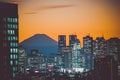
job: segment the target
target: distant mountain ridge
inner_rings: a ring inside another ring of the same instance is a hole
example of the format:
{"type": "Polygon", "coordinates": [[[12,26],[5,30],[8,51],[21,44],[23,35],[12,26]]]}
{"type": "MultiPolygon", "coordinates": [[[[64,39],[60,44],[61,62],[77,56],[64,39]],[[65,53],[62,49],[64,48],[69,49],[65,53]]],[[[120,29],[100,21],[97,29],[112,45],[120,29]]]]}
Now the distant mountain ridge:
{"type": "Polygon", "coordinates": [[[48,55],[51,53],[57,53],[58,44],[57,41],[56,41],[45,34],[36,34],[31,37],[25,40],[19,44],[21,46],[25,48],[26,48],[28,54],[30,54],[30,50],[33,49],[37,49],[45,55],[47,56],[48,55]]]}

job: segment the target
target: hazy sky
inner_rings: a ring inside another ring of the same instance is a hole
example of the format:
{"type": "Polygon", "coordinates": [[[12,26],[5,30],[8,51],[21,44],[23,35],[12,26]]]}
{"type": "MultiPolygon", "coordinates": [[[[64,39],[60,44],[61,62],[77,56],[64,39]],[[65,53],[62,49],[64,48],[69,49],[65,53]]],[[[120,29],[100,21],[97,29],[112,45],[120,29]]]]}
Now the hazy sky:
{"type": "Polygon", "coordinates": [[[120,1],[118,0],[0,0],[0,1],[4,1],[8,2],[17,3],[19,4],[19,30],[20,42],[29,37],[37,33],[43,33],[48,35],[54,39],[56,40],[58,39],[58,35],[63,34],[67,35],[68,36],[70,34],[77,34],[79,39],[82,41],[82,38],[88,34],[89,34],[95,38],[97,36],[102,36],[102,33],[107,40],[110,37],[120,37],[120,1]]]}

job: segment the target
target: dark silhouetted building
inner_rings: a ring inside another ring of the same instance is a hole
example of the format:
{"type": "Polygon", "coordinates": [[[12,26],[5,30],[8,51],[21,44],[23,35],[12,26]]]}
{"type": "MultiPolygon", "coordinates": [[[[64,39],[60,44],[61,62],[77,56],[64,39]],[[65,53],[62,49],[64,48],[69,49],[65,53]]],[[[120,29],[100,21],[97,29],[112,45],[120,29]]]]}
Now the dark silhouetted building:
{"type": "Polygon", "coordinates": [[[15,78],[16,76],[16,75],[18,68],[18,6],[17,4],[5,3],[0,2],[0,80],[10,80],[15,78]]]}
{"type": "Polygon", "coordinates": [[[114,56],[108,55],[106,56],[102,55],[98,55],[100,56],[96,56],[94,60],[94,68],[96,77],[95,80],[117,80],[117,66],[113,57],[114,56]]]}
{"type": "Polygon", "coordinates": [[[117,62],[118,68],[118,75],[120,80],[120,39],[118,38],[109,38],[111,39],[107,40],[107,54],[113,55],[116,62],[117,62]]]}
{"type": "Polygon", "coordinates": [[[69,35],[69,46],[72,46],[72,48],[77,39],[77,35],[69,35]]]}

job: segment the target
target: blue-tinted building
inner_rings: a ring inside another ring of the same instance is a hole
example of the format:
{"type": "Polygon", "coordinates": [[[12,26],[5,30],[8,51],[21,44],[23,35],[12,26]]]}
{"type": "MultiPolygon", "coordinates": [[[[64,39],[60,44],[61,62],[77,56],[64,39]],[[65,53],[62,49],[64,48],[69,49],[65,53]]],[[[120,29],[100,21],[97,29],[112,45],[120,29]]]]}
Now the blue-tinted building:
{"type": "Polygon", "coordinates": [[[83,37],[83,50],[84,54],[86,54],[85,58],[86,68],[86,69],[90,70],[93,69],[93,38],[91,36],[87,35],[88,36],[83,37]]]}

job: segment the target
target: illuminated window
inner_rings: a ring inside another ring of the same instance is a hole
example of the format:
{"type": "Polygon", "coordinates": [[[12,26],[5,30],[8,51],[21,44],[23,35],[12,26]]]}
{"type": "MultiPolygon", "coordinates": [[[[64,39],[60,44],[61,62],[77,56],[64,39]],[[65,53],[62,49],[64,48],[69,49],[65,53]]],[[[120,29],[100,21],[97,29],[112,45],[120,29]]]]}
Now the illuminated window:
{"type": "Polygon", "coordinates": [[[15,48],[13,48],[13,53],[15,53],[15,48]]]}
{"type": "Polygon", "coordinates": [[[11,28],[11,25],[10,24],[6,25],[9,27],[7,28],[11,28]]]}
{"type": "Polygon", "coordinates": [[[17,71],[16,70],[15,66],[14,68],[13,66],[13,72],[17,71]]]}
{"type": "Polygon", "coordinates": [[[18,61],[15,61],[16,65],[18,65],[18,61]]]}
{"type": "Polygon", "coordinates": [[[18,29],[18,25],[16,23],[15,28],[16,29],[18,29]]]}
{"type": "Polygon", "coordinates": [[[10,65],[13,65],[13,61],[11,59],[10,61],[10,65]]]}
{"type": "Polygon", "coordinates": [[[18,53],[18,49],[16,49],[16,53],[18,53]]]}
{"type": "Polygon", "coordinates": [[[17,24],[18,20],[17,18],[16,18],[14,18],[14,22],[16,22],[17,24]]]}
{"type": "Polygon", "coordinates": [[[15,47],[18,47],[17,43],[15,43],[15,47]]]}
{"type": "Polygon", "coordinates": [[[13,49],[11,47],[10,52],[11,53],[13,53],[13,49]]]}
{"type": "Polygon", "coordinates": [[[14,28],[17,26],[13,25],[13,29],[14,28]]]}
{"type": "Polygon", "coordinates": [[[14,74],[16,73],[13,73],[13,77],[14,79],[16,75],[14,74]]]}
{"type": "Polygon", "coordinates": [[[16,59],[16,55],[14,53],[13,58],[16,59]]]}
{"type": "Polygon", "coordinates": [[[18,36],[15,36],[15,40],[18,40],[17,37],[18,36]]]}
{"type": "Polygon", "coordinates": [[[8,23],[9,22],[12,22],[12,18],[7,18],[8,23]]]}
{"type": "Polygon", "coordinates": [[[18,59],[18,55],[16,55],[16,59],[18,59]]]}
{"type": "Polygon", "coordinates": [[[12,55],[10,55],[10,59],[13,59],[12,55]]]}

